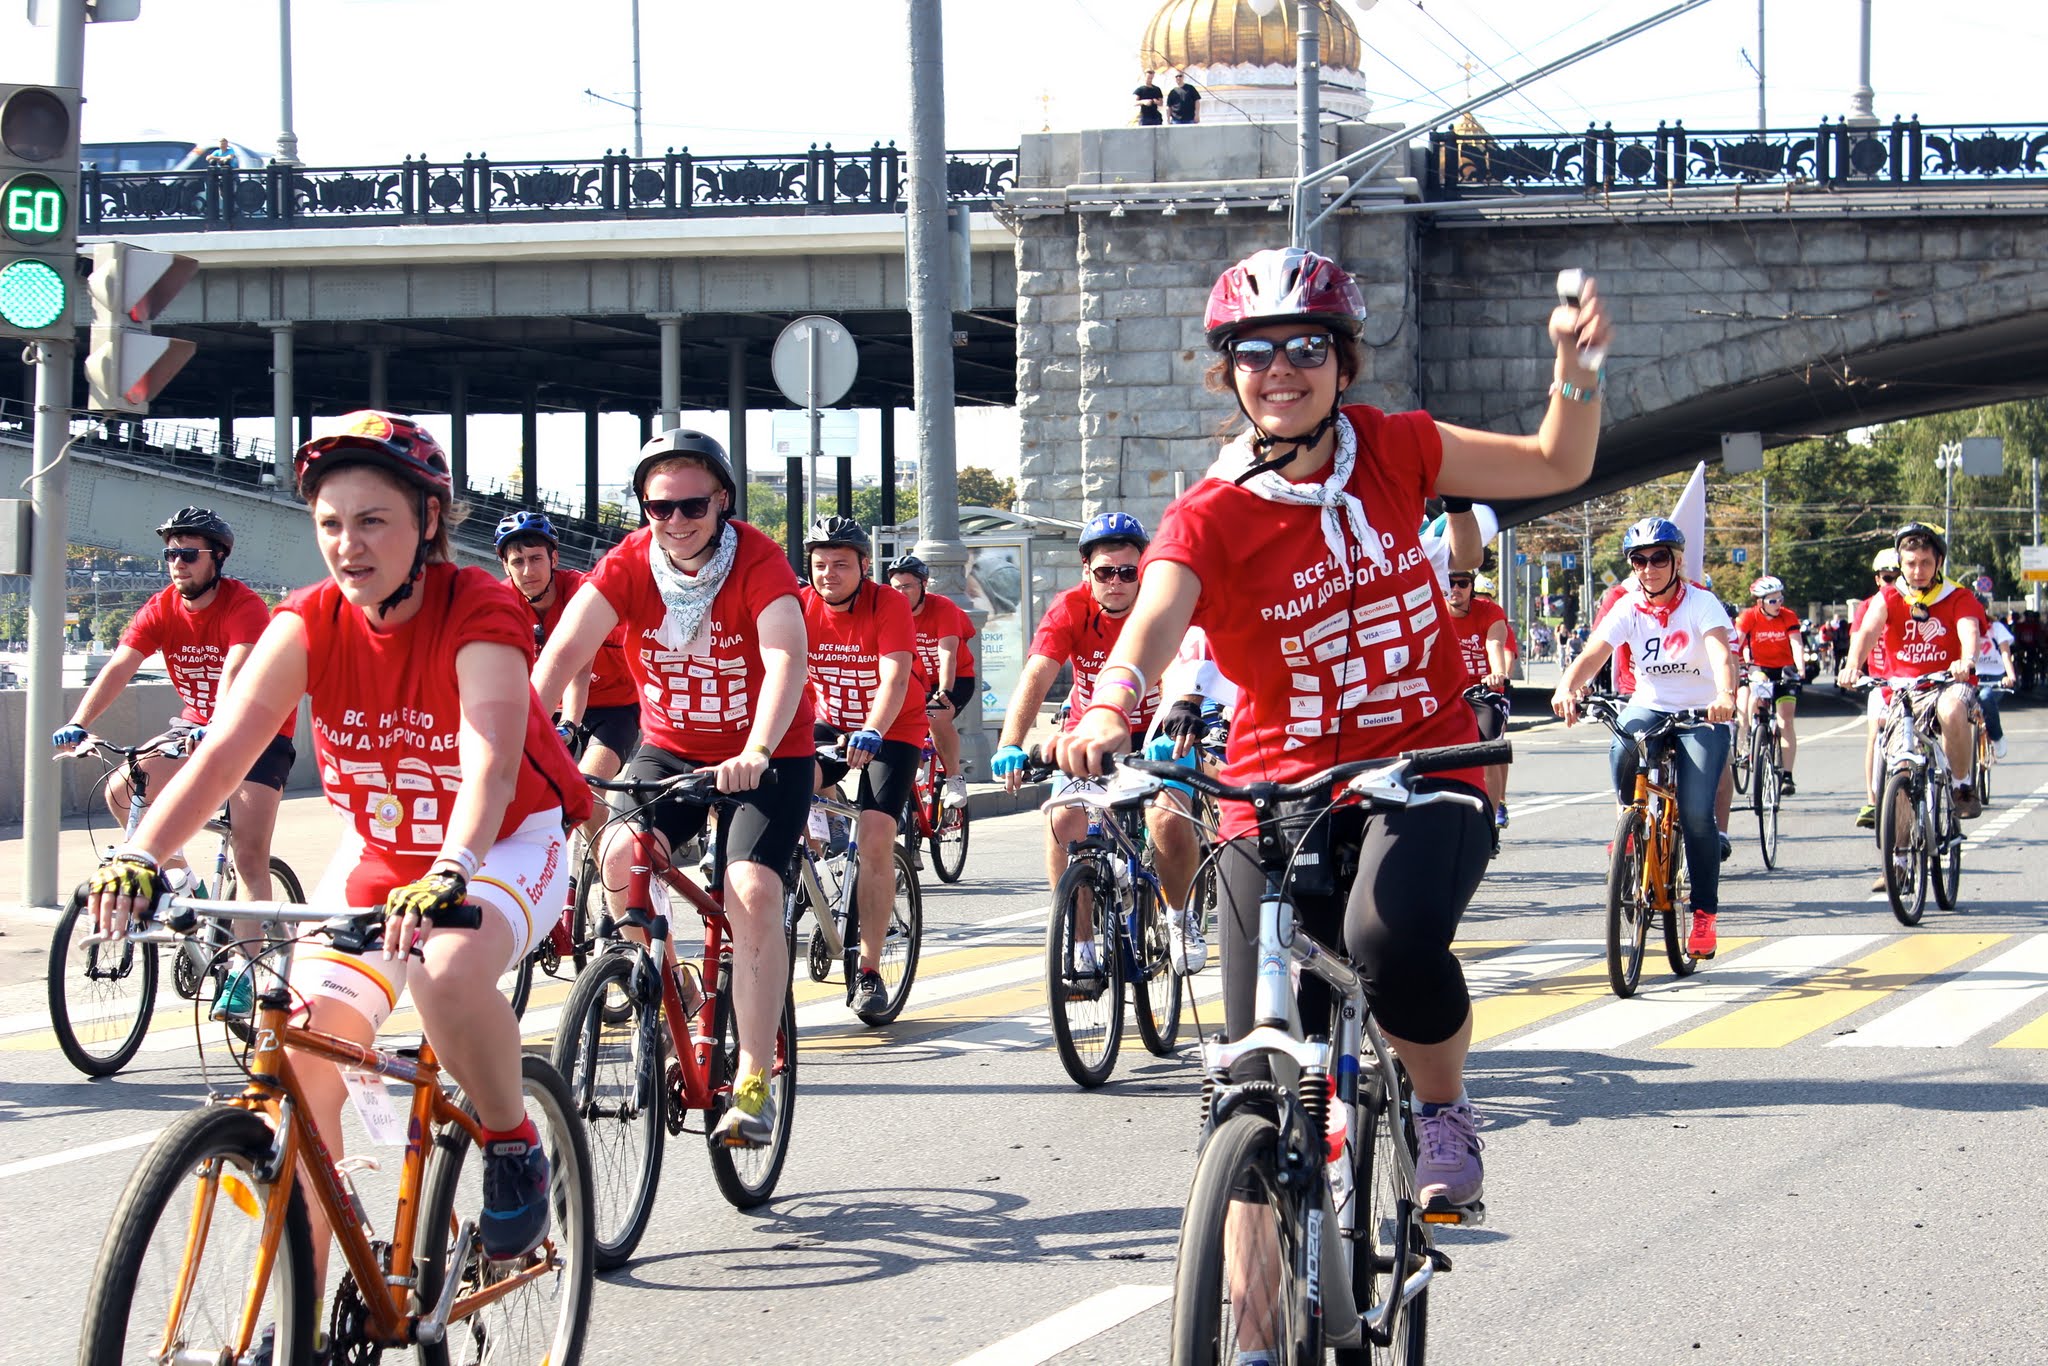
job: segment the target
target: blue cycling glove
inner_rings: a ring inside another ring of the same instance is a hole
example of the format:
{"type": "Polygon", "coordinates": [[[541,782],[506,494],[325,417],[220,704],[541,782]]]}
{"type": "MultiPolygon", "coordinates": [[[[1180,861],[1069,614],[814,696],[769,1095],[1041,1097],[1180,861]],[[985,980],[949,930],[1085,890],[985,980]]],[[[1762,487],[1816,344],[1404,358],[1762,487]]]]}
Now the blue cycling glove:
{"type": "Polygon", "coordinates": [[[1004,745],[998,749],[992,758],[991,771],[994,777],[1004,779],[1023,772],[1028,762],[1027,756],[1021,748],[1015,745],[1004,745]]]}
{"type": "Polygon", "coordinates": [[[203,738],[207,731],[207,726],[194,726],[186,732],[183,748],[188,756],[203,738]]]}
{"type": "Polygon", "coordinates": [[[90,737],[84,727],[74,724],[68,724],[56,731],[52,738],[52,747],[59,748],[78,745],[90,737]]]}
{"type": "Polygon", "coordinates": [[[872,755],[877,754],[883,742],[883,736],[873,728],[863,728],[849,735],[847,742],[849,750],[855,750],[872,755]]]}

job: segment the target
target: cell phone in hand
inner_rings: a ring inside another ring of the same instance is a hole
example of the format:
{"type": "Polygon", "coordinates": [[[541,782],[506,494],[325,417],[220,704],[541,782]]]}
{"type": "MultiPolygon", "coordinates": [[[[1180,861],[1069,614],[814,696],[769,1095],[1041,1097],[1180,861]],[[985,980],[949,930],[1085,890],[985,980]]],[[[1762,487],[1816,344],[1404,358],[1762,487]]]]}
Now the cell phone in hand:
{"type": "MultiPolygon", "coordinates": [[[[1580,268],[1566,268],[1559,271],[1556,280],[1556,290],[1561,304],[1574,309],[1580,308],[1585,288],[1585,272],[1580,268]]],[[[1580,364],[1590,369],[1598,369],[1603,365],[1606,355],[1605,348],[1582,348],[1577,351],[1580,364]]]]}

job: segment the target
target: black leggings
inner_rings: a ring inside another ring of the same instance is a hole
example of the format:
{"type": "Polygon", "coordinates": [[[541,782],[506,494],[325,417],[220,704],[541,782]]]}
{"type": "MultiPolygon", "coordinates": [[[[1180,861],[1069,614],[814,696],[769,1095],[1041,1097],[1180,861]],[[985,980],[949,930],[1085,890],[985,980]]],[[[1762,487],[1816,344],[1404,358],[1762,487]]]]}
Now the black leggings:
{"type": "MultiPolygon", "coordinates": [[[[1299,898],[1296,912],[1302,926],[1319,941],[1344,951],[1362,973],[1371,1010],[1386,1033],[1419,1044],[1438,1044],[1457,1034],[1469,1013],[1470,1001],[1459,961],[1450,948],[1463,912],[1483,877],[1491,847],[1491,816],[1460,802],[1365,814],[1355,807],[1333,814],[1331,848],[1356,850],[1357,873],[1345,902],[1333,896],[1299,898]]],[[[1218,853],[1218,917],[1227,1030],[1231,1038],[1241,1038],[1254,1024],[1259,906],[1264,887],[1253,838],[1236,839],[1218,853]]],[[[1330,1009],[1329,988],[1305,972],[1300,985],[1302,1018],[1307,1031],[1318,1032],[1330,1009]]],[[[1464,783],[1423,783],[1417,787],[1473,793],[1464,783]]]]}

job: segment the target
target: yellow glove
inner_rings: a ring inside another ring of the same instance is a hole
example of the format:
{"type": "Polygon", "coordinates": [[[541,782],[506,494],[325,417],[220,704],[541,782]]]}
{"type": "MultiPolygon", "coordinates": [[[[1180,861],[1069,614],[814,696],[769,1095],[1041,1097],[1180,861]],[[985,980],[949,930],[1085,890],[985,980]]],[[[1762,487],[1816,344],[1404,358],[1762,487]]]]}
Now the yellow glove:
{"type": "Polygon", "coordinates": [[[437,868],[414,882],[395,888],[388,894],[385,909],[389,920],[384,937],[384,956],[388,959],[400,958],[409,952],[418,936],[420,926],[433,913],[461,905],[466,898],[467,880],[459,871],[437,868]]]}

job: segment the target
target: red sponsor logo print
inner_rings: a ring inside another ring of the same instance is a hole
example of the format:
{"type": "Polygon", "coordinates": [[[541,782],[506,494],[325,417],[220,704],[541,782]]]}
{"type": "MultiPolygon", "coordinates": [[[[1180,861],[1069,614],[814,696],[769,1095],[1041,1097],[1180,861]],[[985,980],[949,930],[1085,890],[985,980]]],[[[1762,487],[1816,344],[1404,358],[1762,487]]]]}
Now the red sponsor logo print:
{"type": "Polygon", "coordinates": [[[1692,642],[1688,632],[1682,629],[1669,631],[1664,638],[1662,650],[1663,655],[1668,658],[1682,654],[1692,642]]]}

